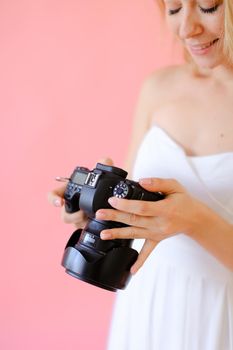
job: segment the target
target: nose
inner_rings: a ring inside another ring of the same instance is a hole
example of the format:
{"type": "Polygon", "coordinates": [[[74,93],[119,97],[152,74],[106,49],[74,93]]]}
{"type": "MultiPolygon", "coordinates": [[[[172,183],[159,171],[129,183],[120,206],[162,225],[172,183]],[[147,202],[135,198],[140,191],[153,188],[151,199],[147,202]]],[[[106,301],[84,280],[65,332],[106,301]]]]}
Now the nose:
{"type": "Polygon", "coordinates": [[[203,27],[200,21],[199,20],[198,16],[195,16],[195,14],[189,10],[182,12],[182,16],[179,29],[179,37],[184,40],[185,39],[201,34],[203,30],[203,27]]]}

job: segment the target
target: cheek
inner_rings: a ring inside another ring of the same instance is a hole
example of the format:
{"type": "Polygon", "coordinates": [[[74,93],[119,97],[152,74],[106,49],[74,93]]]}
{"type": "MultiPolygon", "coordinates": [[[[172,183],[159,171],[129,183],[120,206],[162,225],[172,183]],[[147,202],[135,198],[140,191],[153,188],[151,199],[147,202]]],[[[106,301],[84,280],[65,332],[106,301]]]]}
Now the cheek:
{"type": "Polygon", "coordinates": [[[223,37],[224,35],[224,21],[221,21],[221,23],[220,21],[216,27],[216,30],[219,36],[219,37],[223,37]]]}
{"type": "Polygon", "coordinates": [[[222,36],[224,32],[224,28],[223,23],[219,22],[212,22],[212,23],[210,22],[208,26],[208,30],[209,32],[214,34],[218,37],[221,37],[222,36]]]}
{"type": "Polygon", "coordinates": [[[178,20],[175,19],[177,18],[169,18],[172,16],[167,16],[166,19],[167,26],[170,32],[176,36],[178,36],[179,31],[179,27],[178,20]]]}
{"type": "Polygon", "coordinates": [[[215,34],[219,37],[223,36],[224,32],[224,12],[221,10],[216,16],[212,17],[210,17],[208,23],[208,27],[209,31],[215,34]]]}

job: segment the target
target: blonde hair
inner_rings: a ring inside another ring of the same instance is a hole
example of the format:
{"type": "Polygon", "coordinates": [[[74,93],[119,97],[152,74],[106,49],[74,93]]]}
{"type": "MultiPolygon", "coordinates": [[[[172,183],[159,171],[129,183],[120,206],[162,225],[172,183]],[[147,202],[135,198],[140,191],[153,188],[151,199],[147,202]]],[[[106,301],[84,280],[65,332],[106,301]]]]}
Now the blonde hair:
{"type": "MultiPolygon", "coordinates": [[[[231,65],[233,64],[233,0],[224,0],[224,36],[223,49],[224,53],[228,60],[231,65]]],[[[158,5],[160,10],[163,15],[165,14],[165,8],[164,1],[162,0],[155,0],[158,5]]],[[[189,62],[190,62],[191,58],[186,50],[184,50],[184,59],[189,62]]]]}
{"type": "Polygon", "coordinates": [[[232,0],[225,0],[225,12],[224,31],[224,52],[230,63],[233,64],[233,4],[232,0]]]}

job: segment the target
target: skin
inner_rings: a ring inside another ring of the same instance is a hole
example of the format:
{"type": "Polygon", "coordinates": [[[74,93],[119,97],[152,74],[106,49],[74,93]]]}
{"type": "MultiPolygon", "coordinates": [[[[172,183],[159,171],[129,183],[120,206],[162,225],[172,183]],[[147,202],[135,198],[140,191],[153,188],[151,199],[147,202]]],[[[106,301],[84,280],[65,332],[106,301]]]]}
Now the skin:
{"type": "MultiPolygon", "coordinates": [[[[130,172],[139,146],[147,130],[155,123],[165,130],[176,142],[182,146],[187,155],[194,155],[199,156],[227,152],[233,152],[233,121],[232,117],[233,103],[233,69],[223,54],[222,46],[223,38],[223,3],[210,0],[165,0],[166,20],[171,30],[191,55],[193,63],[161,69],[150,75],[143,84],[136,109],[130,147],[125,168],[130,172]],[[201,48],[205,44],[211,43],[215,38],[219,40],[204,54],[201,48]],[[216,12],[204,13],[201,9],[212,9],[217,4],[216,12]],[[170,10],[177,12],[170,16],[170,10]]],[[[113,198],[109,199],[111,206],[115,209],[101,209],[96,214],[96,219],[117,221],[132,225],[126,228],[106,230],[101,232],[101,239],[133,238],[144,238],[145,242],[137,260],[130,272],[135,273],[142,265],[158,243],[164,239],[182,232],[195,240],[217,258],[220,262],[233,271],[233,226],[201,202],[191,196],[188,191],[174,179],[164,179],[152,178],[140,180],[141,186],[150,191],[161,191],[167,196],[164,200],[156,202],[148,202],[113,198]]],[[[49,195],[49,201],[55,205],[62,207],[62,217],[65,222],[74,224],[79,227],[83,227],[85,218],[82,212],[71,214],[65,213],[62,198],[64,191],[64,187],[52,191],[49,195]]],[[[111,165],[111,160],[107,159],[101,161],[111,165]]]]}

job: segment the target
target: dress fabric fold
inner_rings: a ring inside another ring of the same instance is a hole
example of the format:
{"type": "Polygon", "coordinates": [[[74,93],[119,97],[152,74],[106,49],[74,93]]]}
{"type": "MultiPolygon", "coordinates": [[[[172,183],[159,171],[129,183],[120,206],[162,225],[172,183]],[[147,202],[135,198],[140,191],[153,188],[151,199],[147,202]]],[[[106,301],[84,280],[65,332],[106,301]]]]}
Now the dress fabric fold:
{"type": "MultiPolygon", "coordinates": [[[[181,232],[175,236],[165,239],[158,244],[137,274],[133,276],[126,289],[117,293],[107,350],[233,350],[233,272],[225,266],[195,241],[181,232]]],[[[145,136],[139,149],[134,168],[134,180],[147,177],[175,178],[195,197],[202,201],[226,220],[233,224],[233,152],[229,152],[205,156],[193,157],[187,156],[181,146],[174,141],[166,132],[157,125],[153,125],[145,136]]],[[[134,240],[134,248],[139,251],[143,244],[143,240],[134,240]]]]}

